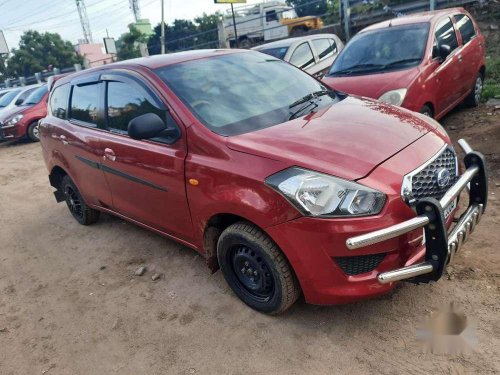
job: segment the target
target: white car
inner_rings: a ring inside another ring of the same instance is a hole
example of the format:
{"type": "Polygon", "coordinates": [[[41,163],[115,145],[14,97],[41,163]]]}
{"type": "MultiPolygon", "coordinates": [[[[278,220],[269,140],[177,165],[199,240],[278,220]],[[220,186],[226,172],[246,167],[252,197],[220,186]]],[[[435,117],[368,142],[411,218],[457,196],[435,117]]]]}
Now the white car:
{"type": "Polygon", "coordinates": [[[288,62],[302,69],[308,73],[317,77],[322,77],[328,70],[337,56],[344,47],[343,43],[337,35],[333,34],[317,34],[285,39],[255,47],[253,49],[273,56],[288,62]]]}
{"type": "Polygon", "coordinates": [[[0,116],[4,112],[10,109],[21,105],[28,96],[37,88],[42,85],[38,84],[36,85],[24,86],[20,87],[10,88],[9,89],[0,91],[0,116]]]}

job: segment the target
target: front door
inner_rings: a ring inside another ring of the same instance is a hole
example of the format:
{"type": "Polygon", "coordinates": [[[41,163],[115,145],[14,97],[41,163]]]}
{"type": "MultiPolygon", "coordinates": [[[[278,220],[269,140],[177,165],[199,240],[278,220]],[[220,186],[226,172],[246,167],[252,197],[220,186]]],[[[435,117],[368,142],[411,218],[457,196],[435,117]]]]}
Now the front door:
{"type": "Polygon", "coordinates": [[[437,115],[445,111],[457,101],[462,96],[462,81],[459,58],[458,41],[451,18],[447,17],[438,23],[435,32],[435,39],[433,51],[433,57],[437,60],[433,63],[436,65],[436,69],[430,77],[435,80],[436,93],[435,114],[437,115]],[[440,45],[446,45],[450,47],[451,51],[444,61],[440,61],[439,52],[440,45]]]}
{"type": "Polygon", "coordinates": [[[156,113],[172,125],[175,121],[172,113],[167,110],[164,104],[145,83],[139,83],[123,76],[111,76],[106,79],[106,97],[105,114],[107,131],[101,140],[103,149],[102,168],[111,189],[114,210],[118,213],[151,227],[189,241],[192,237],[192,227],[185,189],[184,162],[187,153],[185,141],[182,137],[162,136],[149,140],[134,140],[127,135],[128,124],[131,119],[147,113],[156,113]]]}
{"type": "Polygon", "coordinates": [[[265,41],[284,38],[288,37],[288,26],[280,24],[279,16],[276,10],[266,10],[264,17],[264,39],[265,41]]]}

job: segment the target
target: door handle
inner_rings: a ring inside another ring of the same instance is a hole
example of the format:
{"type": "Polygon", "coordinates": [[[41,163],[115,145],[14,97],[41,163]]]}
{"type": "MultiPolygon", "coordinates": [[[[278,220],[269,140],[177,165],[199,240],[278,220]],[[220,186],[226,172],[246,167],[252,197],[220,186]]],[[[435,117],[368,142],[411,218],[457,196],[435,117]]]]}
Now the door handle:
{"type": "Polygon", "coordinates": [[[459,62],[463,61],[462,60],[462,55],[459,54],[458,57],[459,62]]]}
{"type": "Polygon", "coordinates": [[[109,148],[105,148],[104,153],[104,159],[107,159],[111,161],[115,161],[116,159],[116,157],[113,150],[109,148]]]}

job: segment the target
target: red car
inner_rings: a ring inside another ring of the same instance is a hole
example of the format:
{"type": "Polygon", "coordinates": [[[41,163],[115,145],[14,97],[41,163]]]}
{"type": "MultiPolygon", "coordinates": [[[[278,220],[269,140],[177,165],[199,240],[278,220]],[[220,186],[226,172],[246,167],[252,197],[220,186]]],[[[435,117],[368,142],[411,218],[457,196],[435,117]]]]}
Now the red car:
{"type": "Polygon", "coordinates": [[[39,141],[39,136],[38,121],[47,115],[47,106],[48,94],[47,85],[43,85],[32,92],[21,105],[8,110],[0,115],[0,140],[13,140],[25,137],[35,142],[39,141]]]}
{"type": "Polygon", "coordinates": [[[337,304],[375,296],[391,291],[397,280],[427,281],[440,279],[445,267],[478,222],[486,205],[487,187],[483,156],[464,145],[466,171],[459,177],[457,156],[445,131],[435,120],[391,105],[334,92],[304,72],[276,58],[253,51],[233,50],[208,50],[156,56],[107,65],[63,77],[51,87],[48,116],[40,123],[41,146],[57,201],[65,201],[74,218],[85,226],[98,220],[100,212],[110,213],[188,245],[203,255],[213,270],[219,266],[232,290],[253,309],[268,313],[279,313],[290,307],[303,291],[306,302],[317,304],[337,304]],[[451,228],[459,193],[469,182],[471,203],[458,224],[451,228]]]}
{"type": "Polygon", "coordinates": [[[485,73],[485,40],[477,24],[468,12],[461,8],[454,8],[401,17],[379,23],[364,29],[351,40],[337,58],[323,82],[334,89],[353,94],[372,98],[409,109],[439,119],[464,100],[470,105],[477,106],[480,100],[485,73]]]}

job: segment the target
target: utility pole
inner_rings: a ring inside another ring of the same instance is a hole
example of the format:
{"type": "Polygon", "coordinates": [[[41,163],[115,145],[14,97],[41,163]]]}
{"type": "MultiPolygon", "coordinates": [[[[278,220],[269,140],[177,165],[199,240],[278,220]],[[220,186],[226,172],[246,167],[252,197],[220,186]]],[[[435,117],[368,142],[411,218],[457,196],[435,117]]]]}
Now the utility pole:
{"type": "Polygon", "coordinates": [[[130,8],[132,10],[134,17],[135,21],[138,22],[141,18],[141,16],[139,4],[139,0],[129,0],[130,8]]]}
{"type": "Polygon", "coordinates": [[[239,48],[239,42],[237,32],[237,30],[235,16],[233,3],[231,1],[231,6],[232,16],[235,39],[235,42],[236,48],[239,48]]]}
{"type": "Polygon", "coordinates": [[[91,31],[84,0],[76,0],[76,3],[79,15],[82,28],[85,42],[88,44],[89,43],[93,43],[91,31]]]}
{"type": "Polygon", "coordinates": [[[161,48],[161,54],[165,54],[165,31],[164,12],[164,0],[161,0],[161,34],[160,38],[161,48]]]}

